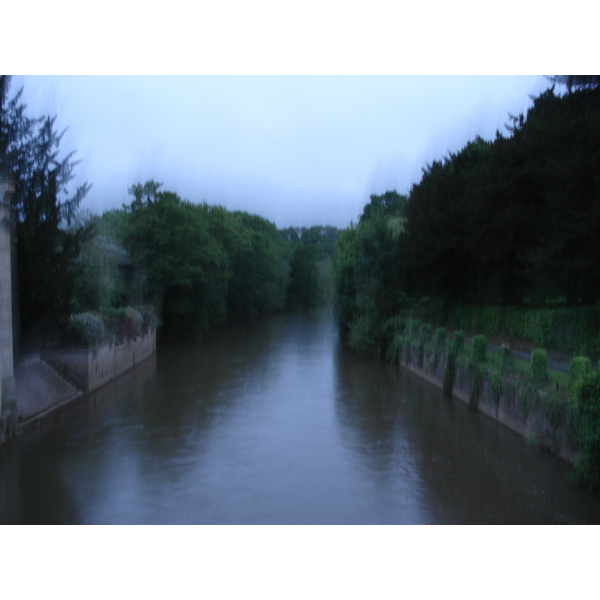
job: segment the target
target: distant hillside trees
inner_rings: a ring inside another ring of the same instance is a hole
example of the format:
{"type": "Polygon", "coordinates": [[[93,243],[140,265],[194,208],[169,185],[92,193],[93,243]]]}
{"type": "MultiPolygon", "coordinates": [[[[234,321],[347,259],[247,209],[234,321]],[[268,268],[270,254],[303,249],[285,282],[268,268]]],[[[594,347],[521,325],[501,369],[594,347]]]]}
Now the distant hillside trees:
{"type": "Polygon", "coordinates": [[[226,321],[252,319],[291,307],[315,305],[324,300],[327,274],[322,265],[331,260],[337,229],[328,227],[279,231],[274,224],[261,217],[204,203],[195,204],[182,199],[175,193],[163,190],[160,183],[152,181],[130,187],[131,203],[120,210],[109,211],[91,220],[99,237],[86,246],[86,252],[95,262],[82,282],[80,290],[91,290],[89,297],[96,295],[97,302],[117,306],[132,295],[141,296],[136,303],[151,303],[156,307],[167,335],[195,337],[226,321]],[[89,284],[106,276],[106,258],[112,265],[112,274],[104,284],[97,284],[95,293],[89,284]],[[121,247],[128,258],[121,262],[115,248],[107,255],[109,244],[121,247]]]}
{"type": "Polygon", "coordinates": [[[310,228],[300,227],[291,227],[281,231],[281,235],[289,243],[290,251],[290,278],[287,290],[286,306],[290,307],[303,306],[308,307],[331,301],[332,258],[336,241],[342,231],[332,226],[315,226],[310,228]]]}

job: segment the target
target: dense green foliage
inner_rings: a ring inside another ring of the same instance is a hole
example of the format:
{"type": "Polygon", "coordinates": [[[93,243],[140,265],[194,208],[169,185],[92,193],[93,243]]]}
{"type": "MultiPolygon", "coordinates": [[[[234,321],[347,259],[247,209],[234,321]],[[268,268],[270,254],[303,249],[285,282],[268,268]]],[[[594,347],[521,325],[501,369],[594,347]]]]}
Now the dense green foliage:
{"type": "Polygon", "coordinates": [[[294,249],[290,262],[290,283],[288,288],[287,305],[292,307],[296,305],[312,306],[317,305],[320,299],[318,275],[314,249],[308,244],[298,243],[294,249]]]}
{"type": "Polygon", "coordinates": [[[487,343],[486,336],[481,334],[473,337],[472,340],[472,360],[477,363],[485,363],[487,356],[487,343]]]}
{"type": "Polygon", "coordinates": [[[474,331],[483,331],[490,335],[499,335],[527,340],[539,346],[547,348],[559,348],[585,354],[600,352],[600,311],[594,306],[590,307],[584,306],[574,308],[558,307],[543,308],[479,305],[474,306],[463,304],[454,309],[452,316],[452,326],[474,331]]]}
{"type": "MultiPolygon", "coordinates": [[[[600,88],[598,76],[558,76],[554,82],[567,85],[568,93],[556,94],[553,87],[535,98],[526,115],[510,116],[509,133],[488,141],[476,137],[459,151],[425,166],[421,180],[412,186],[407,198],[393,192],[371,197],[358,222],[343,233],[335,248],[333,275],[335,304],[340,327],[356,351],[381,354],[420,366],[437,363],[442,350],[442,329],[433,344],[414,334],[422,321],[480,334],[528,340],[538,346],[591,354],[600,354],[600,265],[597,233],[600,229],[600,88]]],[[[589,365],[575,361],[571,374],[573,403],[547,384],[547,351],[538,348],[531,355],[531,377],[517,380],[513,375],[516,365],[508,347],[495,369],[486,367],[485,338],[475,335],[470,361],[463,356],[464,333],[458,330],[448,348],[443,379],[443,393],[451,395],[458,368],[471,371],[471,405],[475,407],[487,376],[496,407],[503,396],[514,402],[517,397],[523,414],[538,409],[552,424],[565,426],[574,440],[579,439],[585,457],[576,470],[579,482],[592,487],[600,485],[600,421],[598,379],[588,375],[589,365]]]]}
{"type": "Polygon", "coordinates": [[[365,314],[371,315],[370,324],[376,334],[384,322],[401,310],[428,308],[433,322],[490,334],[495,333],[528,339],[541,346],[571,349],[581,353],[600,352],[600,311],[595,303],[600,300],[600,265],[596,232],[600,224],[600,86],[573,84],[573,92],[559,96],[552,88],[536,97],[526,115],[510,116],[509,135],[498,134],[493,142],[477,138],[460,150],[426,166],[420,181],[411,188],[407,199],[392,192],[380,197],[372,196],[356,227],[351,226],[339,241],[334,262],[334,285],[339,319],[343,329],[349,332],[354,321],[365,314]]]}
{"type": "Polygon", "coordinates": [[[533,349],[531,353],[531,361],[532,381],[537,385],[543,385],[548,379],[548,374],[547,369],[548,359],[547,352],[543,349],[533,349]]]}
{"type": "Polygon", "coordinates": [[[155,306],[167,335],[194,337],[227,320],[252,319],[290,307],[315,305],[326,299],[329,273],[326,267],[330,262],[338,229],[327,227],[280,230],[264,218],[239,211],[229,211],[222,207],[190,203],[172,192],[161,190],[161,184],[151,180],[131,187],[129,191],[133,198],[129,206],[90,218],[97,236],[85,246],[86,270],[79,281],[78,307],[81,311],[123,307],[133,300],[137,303],[148,302],[155,306]]]}
{"type": "Polygon", "coordinates": [[[356,227],[352,225],[340,237],[336,245],[333,270],[334,293],[338,318],[344,331],[352,335],[352,330],[357,329],[353,336],[355,348],[365,351],[373,351],[380,347],[383,337],[383,324],[403,306],[403,295],[398,292],[401,286],[400,272],[396,267],[399,249],[399,241],[404,231],[404,220],[403,213],[407,199],[393,191],[381,196],[372,195],[370,203],[366,206],[356,227]],[[363,349],[359,340],[362,336],[368,341],[363,349]]]}
{"type": "Polygon", "coordinates": [[[458,153],[427,167],[420,183],[412,187],[407,208],[409,240],[409,257],[406,263],[415,293],[441,297],[451,303],[516,305],[564,297],[569,305],[594,303],[599,297],[599,263],[595,259],[595,232],[600,221],[600,183],[594,174],[600,171],[600,88],[559,96],[550,90],[537,97],[526,115],[512,118],[511,135],[505,138],[499,134],[493,143],[477,139],[458,153]]]}
{"type": "Polygon", "coordinates": [[[502,356],[501,369],[504,374],[510,374],[514,371],[515,365],[514,358],[511,351],[507,346],[503,348],[502,356]]]}
{"type": "Polygon", "coordinates": [[[457,330],[453,332],[452,349],[453,353],[454,351],[455,356],[460,357],[464,352],[464,330],[457,330]]]}
{"type": "Polygon", "coordinates": [[[571,398],[576,399],[578,396],[580,388],[583,382],[591,373],[591,360],[587,357],[573,357],[570,362],[569,367],[569,391],[571,398]]]}
{"type": "Polygon", "coordinates": [[[94,347],[104,343],[115,343],[120,344],[156,329],[160,323],[153,308],[150,304],[145,306],[116,308],[105,308],[101,311],[83,312],[71,315],[69,322],[69,326],[64,335],[63,344],[69,347],[75,346],[94,347]]]}

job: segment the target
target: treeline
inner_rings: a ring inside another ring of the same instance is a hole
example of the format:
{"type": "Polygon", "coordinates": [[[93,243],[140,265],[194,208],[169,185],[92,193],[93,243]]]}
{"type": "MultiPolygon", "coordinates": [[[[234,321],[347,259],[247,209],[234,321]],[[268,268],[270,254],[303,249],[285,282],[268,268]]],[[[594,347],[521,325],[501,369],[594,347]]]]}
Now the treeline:
{"type": "Polygon", "coordinates": [[[63,134],[55,129],[56,117],[29,117],[21,100],[22,90],[9,98],[10,77],[0,75],[0,177],[10,177],[16,185],[12,200],[14,252],[13,286],[17,331],[29,338],[64,336],[64,341],[76,338],[87,344],[129,335],[156,321],[150,314],[152,305],[165,333],[192,338],[227,320],[251,319],[296,306],[313,306],[329,299],[332,253],[340,230],[330,227],[290,228],[281,231],[262,217],[217,206],[191,203],[153,181],[131,186],[131,204],[101,215],[86,215],[79,206],[91,187],[87,183],[67,194],[77,163],[72,152],[63,157],[60,147],[63,134]]]}
{"type": "Polygon", "coordinates": [[[74,300],[77,311],[90,311],[107,304],[115,308],[129,303],[152,304],[156,309],[167,335],[197,337],[211,328],[227,321],[252,319],[297,306],[314,306],[327,298],[327,282],[320,278],[320,265],[331,261],[335,240],[339,232],[330,226],[281,230],[263,217],[204,203],[195,204],[181,198],[174,192],[162,191],[160,183],[149,181],[132,186],[129,191],[133,198],[130,204],[91,218],[88,222],[95,234],[86,247],[90,259],[74,300]]]}
{"type": "MultiPolygon", "coordinates": [[[[571,81],[572,91],[560,96],[552,88],[536,97],[526,116],[510,116],[509,135],[497,134],[493,142],[476,138],[459,151],[424,167],[421,181],[412,186],[407,197],[390,192],[383,196],[372,196],[355,226],[351,226],[339,239],[334,260],[334,273],[336,304],[340,321],[354,347],[368,351],[380,346],[385,336],[385,323],[407,307],[428,312],[427,318],[442,325],[461,326],[481,307],[495,307],[496,315],[507,315],[506,309],[567,309],[583,314],[580,307],[595,307],[585,314],[595,314],[600,294],[600,165],[600,89],[596,83],[579,86],[571,81]]],[[[564,315],[560,319],[566,326],[582,319],[564,315]]],[[[588,350],[600,351],[588,340],[588,350]]],[[[545,323],[554,322],[547,315],[540,319],[545,323]]]]}

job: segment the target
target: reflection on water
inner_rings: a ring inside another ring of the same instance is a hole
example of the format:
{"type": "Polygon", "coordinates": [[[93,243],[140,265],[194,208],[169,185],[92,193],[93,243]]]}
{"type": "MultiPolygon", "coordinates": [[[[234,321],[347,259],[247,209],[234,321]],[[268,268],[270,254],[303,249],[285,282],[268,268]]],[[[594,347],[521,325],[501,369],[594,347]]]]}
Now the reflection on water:
{"type": "Polygon", "coordinates": [[[573,488],[566,479],[568,466],[526,445],[519,436],[457,402],[442,398],[440,391],[404,371],[378,361],[361,359],[348,352],[340,341],[330,314],[324,311],[274,317],[258,323],[216,331],[199,344],[160,346],[158,356],[135,369],[62,416],[59,423],[0,449],[0,523],[599,523],[599,497],[573,488]]]}

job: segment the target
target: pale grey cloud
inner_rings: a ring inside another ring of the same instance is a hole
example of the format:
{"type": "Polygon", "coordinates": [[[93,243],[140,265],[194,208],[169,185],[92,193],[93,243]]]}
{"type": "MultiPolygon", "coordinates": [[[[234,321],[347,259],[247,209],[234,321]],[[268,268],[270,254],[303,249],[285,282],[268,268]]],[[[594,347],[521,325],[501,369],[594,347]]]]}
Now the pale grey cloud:
{"type": "Polygon", "coordinates": [[[282,226],[328,224],[344,227],[359,214],[370,194],[395,189],[404,194],[419,179],[423,165],[458,149],[477,135],[491,140],[508,119],[507,113],[523,112],[532,104],[528,94],[537,94],[550,84],[544,77],[431,77],[394,76],[386,77],[274,77],[72,77],[14,77],[12,91],[24,86],[24,99],[31,115],[58,114],[58,127],[70,127],[63,141],[63,150],[78,149],[78,178],[94,185],[83,206],[99,212],[128,202],[127,186],[153,178],[192,202],[204,201],[260,214],[282,226]]]}

